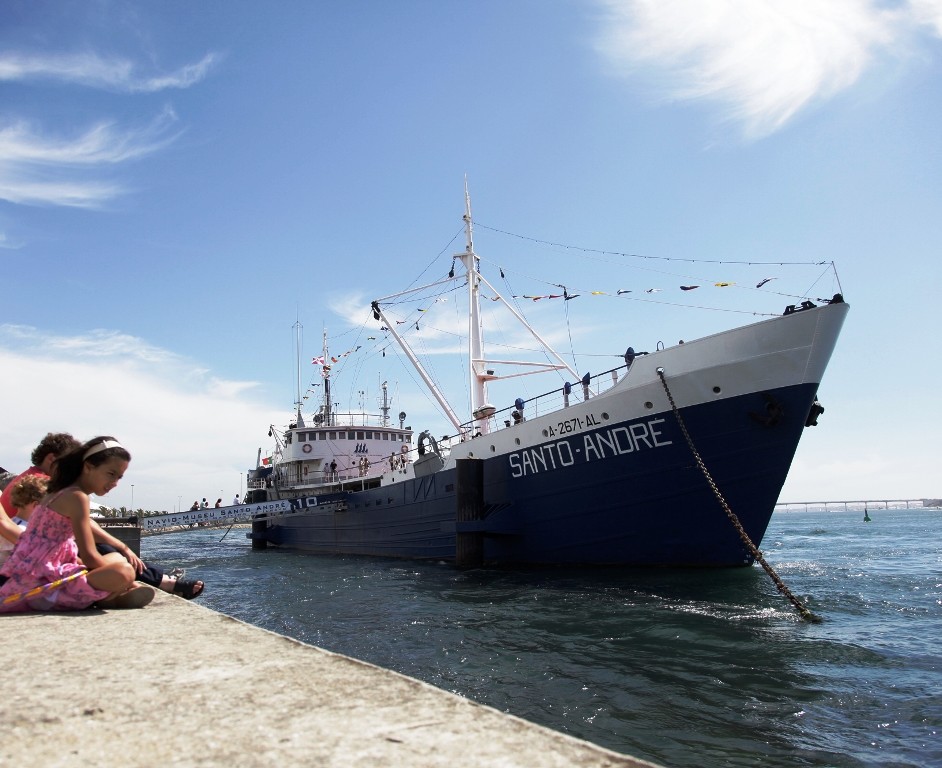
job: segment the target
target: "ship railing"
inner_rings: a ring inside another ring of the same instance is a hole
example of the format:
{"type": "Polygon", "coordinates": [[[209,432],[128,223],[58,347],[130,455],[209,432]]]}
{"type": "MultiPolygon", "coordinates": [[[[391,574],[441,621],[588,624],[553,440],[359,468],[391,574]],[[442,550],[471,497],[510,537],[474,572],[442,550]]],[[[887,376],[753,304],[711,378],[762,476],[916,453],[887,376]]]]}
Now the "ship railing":
{"type": "MultiPolygon", "coordinates": [[[[322,421],[314,425],[320,427],[392,427],[393,425],[388,423],[384,424],[384,420],[382,414],[378,414],[363,412],[352,412],[338,413],[332,411],[329,425],[322,421]]],[[[388,417],[385,421],[389,422],[388,417]]]]}
{"type": "MultiPolygon", "coordinates": [[[[567,387],[565,383],[561,386],[526,400],[522,414],[518,409],[516,402],[498,410],[486,419],[489,432],[512,427],[524,419],[537,417],[543,414],[553,412],[589,400],[614,386],[627,375],[630,365],[626,364],[616,367],[595,375],[588,374],[580,381],[567,387]],[[523,417],[519,420],[513,415],[516,410],[523,417]]],[[[473,419],[461,425],[461,431],[454,435],[443,435],[439,442],[442,449],[449,448],[455,444],[478,435],[483,419],[473,419]]]]}

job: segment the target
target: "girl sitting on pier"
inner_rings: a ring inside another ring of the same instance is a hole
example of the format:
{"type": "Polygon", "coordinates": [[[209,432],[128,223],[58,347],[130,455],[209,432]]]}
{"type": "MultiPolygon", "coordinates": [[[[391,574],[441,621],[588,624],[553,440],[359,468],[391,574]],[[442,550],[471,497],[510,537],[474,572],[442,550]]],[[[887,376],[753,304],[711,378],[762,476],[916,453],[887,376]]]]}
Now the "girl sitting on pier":
{"type": "Polygon", "coordinates": [[[30,610],[79,610],[93,606],[119,608],[143,607],[154,598],[153,587],[135,583],[135,568],[118,553],[100,555],[96,550],[90,519],[89,494],[104,495],[114,488],[125,472],[131,456],[113,437],[97,437],[57,459],[48,488],[49,495],[37,506],[13,553],[0,570],[0,575],[8,577],[0,589],[0,613],[30,610]]]}

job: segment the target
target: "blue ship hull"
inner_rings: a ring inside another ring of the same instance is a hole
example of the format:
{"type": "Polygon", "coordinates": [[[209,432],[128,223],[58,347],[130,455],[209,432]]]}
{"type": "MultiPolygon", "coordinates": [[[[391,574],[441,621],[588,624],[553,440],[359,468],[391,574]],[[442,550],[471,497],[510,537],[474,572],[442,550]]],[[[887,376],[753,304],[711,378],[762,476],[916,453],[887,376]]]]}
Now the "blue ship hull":
{"type": "MultiPolygon", "coordinates": [[[[643,419],[656,425],[655,440],[635,426],[642,439],[631,441],[632,423],[614,424],[531,447],[511,458],[506,455],[483,460],[484,520],[456,523],[457,479],[454,467],[389,486],[330,496],[329,501],[343,500],[343,510],[307,508],[303,514],[289,515],[256,534],[269,543],[315,553],[454,560],[457,532],[482,532],[485,562],[496,564],[576,564],[654,566],[740,566],[752,564],[752,557],[724,511],[670,410],[643,419]]],[[[761,541],[789,469],[817,389],[812,383],[683,408],[682,416],[707,469],[753,543],[761,541]],[[774,402],[777,418],[768,417],[768,402],[774,402]]]]}

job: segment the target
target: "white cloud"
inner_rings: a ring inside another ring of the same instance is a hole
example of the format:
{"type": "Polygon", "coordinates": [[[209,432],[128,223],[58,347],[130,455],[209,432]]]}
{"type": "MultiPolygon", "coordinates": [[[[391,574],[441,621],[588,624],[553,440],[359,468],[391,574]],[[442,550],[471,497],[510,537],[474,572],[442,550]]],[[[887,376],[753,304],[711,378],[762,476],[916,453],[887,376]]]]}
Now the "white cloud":
{"type": "Polygon", "coordinates": [[[125,188],[115,182],[87,178],[88,169],[113,166],[156,152],[175,139],[177,134],[170,131],[177,118],[171,109],[166,109],[145,127],[120,130],[112,123],[103,122],[93,126],[78,136],[69,138],[43,135],[24,120],[0,126],[0,199],[19,204],[46,204],[93,208],[123,193],[125,188]],[[78,168],[83,172],[82,179],[72,178],[78,168]]]}
{"type": "Polygon", "coordinates": [[[659,92],[673,100],[708,100],[725,105],[727,119],[741,124],[746,137],[765,136],[781,128],[802,109],[829,98],[856,83],[878,55],[889,51],[895,43],[903,55],[908,54],[911,35],[928,27],[942,34],[942,3],[938,0],[916,0],[894,5],[863,0],[788,0],[597,0],[605,15],[605,30],[597,46],[621,75],[653,79],[659,92]]]}
{"type": "Polygon", "coordinates": [[[202,366],[132,336],[114,331],[96,331],[71,337],[48,334],[31,327],[0,325],[0,367],[7,381],[3,415],[0,419],[0,465],[15,471],[27,467],[31,450],[48,431],[69,431],[82,441],[99,434],[113,434],[127,446],[134,458],[122,484],[101,501],[107,505],[130,506],[132,483],[136,508],[172,510],[180,496],[185,507],[195,499],[222,497],[227,504],[240,488],[245,492],[244,472],[254,464],[258,448],[269,449],[268,425],[283,422],[285,414],[262,403],[255,382],[221,380],[202,366]]]}
{"type": "Polygon", "coordinates": [[[164,75],[146,77],[136,73],[134,63],[124,58],[106,58],[94,53],[64,54],[48,55],[8,52],[0,56],[0,81],[24,81],[49,80],[77,84],[90,87],[134,93],[149,93],[173,88],[178,89],[188,88],[205,78],[219,58],[217,54],[207,54],[201,61],[184,66],[174,72],[164,75]]]}
{"type": "Polygon", "coordinates": [[[909,7],[915,22],[932,28],[937,36],[942,37],[942,0],[909,0],[909,7]]]}

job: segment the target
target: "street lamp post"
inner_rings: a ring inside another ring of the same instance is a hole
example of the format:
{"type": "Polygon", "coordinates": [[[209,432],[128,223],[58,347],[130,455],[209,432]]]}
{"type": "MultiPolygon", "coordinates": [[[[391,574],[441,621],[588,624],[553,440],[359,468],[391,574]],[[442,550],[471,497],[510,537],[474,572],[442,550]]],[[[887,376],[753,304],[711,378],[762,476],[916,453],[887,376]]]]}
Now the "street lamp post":
{"type": "Polygon", "coordinates": [[[133,513],[134,509],[134,484],[131,484],[131,510],[133,513]]]}

